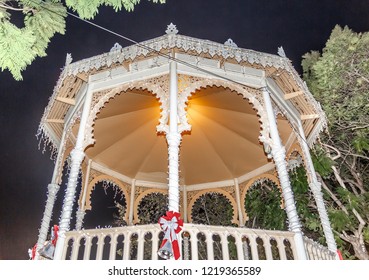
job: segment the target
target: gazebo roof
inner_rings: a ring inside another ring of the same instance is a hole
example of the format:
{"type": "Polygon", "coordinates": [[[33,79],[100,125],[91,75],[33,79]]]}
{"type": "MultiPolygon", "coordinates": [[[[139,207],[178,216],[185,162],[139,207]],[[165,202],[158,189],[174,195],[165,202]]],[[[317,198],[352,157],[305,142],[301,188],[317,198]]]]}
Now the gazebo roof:
{"type": "Polygon", "coordinates": [[[39,133],[57,150],[64,130],[70,130],[74,136],[79,125],[73,122],[77,117],[87,83],[94,82],[99,84],[97,91],[102,95],[123,84],[130,84],[119,90],[125,94],[118,94],[101,108],[93,125],[94,144],[86,149],[86,155],[97,164],[114,171],[126,178],[163,183],[167,181],[167,150],[165,138],[157,135],[156,129],[163,112],[162,101],[138,81],[163,76],[170,59],[169,55],[174,53],[179,65],[179,77],[184,83],[193,82],[195,77],[225,81],[196,88],[186,102],[186,117],[192,129],[184,135],[181,147],[181,176],[184,184],[198,184],[216,181],[224,181],[244,176],[256,169],[269,165],[263,146],[259,141],[260,127],[259,119],[254,107],[241,95],[233,93],[232,83],[257,90],[265,86],[262,81],[266,81],[269,87],[274,89],[272,94],[273,100],[279,110],[278,125],[283,143],[290,147],[295,141],[291,121],[298,116],[310,145],[315,141],[319,133],[327,124],[323,111],[280,48],[279,55],[275,55],[239,48],[230,39],[224,44],[178,35],[174,26],[168,26],[166,35],[127,47],[123,48],[117,44],[107,53],[72,63],[70,54],[67,57],[65,65],[41,120],[39,133]]]}

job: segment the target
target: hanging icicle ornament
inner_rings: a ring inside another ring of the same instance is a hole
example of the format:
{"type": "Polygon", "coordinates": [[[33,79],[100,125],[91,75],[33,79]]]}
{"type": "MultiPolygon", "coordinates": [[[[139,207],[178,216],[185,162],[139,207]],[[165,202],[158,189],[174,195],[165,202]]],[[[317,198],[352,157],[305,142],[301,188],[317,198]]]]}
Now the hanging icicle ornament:
{"type": "Polygon", "coordinates": [[[180,217],[179,212],[167,211],[165,216],[163,216],[159,219],[159,223],[161,228],[165,234],[163,240],[157,254],[164,259],[170,259],[173,255],[176,260],[180,258],[180,253],[177,235],[181,230],[183,225],[183,221],[180,217]]]}

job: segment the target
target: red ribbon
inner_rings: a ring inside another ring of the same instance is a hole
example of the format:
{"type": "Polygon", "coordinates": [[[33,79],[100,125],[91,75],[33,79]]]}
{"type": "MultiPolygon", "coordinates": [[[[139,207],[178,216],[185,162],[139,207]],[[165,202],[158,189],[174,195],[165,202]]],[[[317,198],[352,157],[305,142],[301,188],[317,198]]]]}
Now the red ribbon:
{"type": "Polygon", "coordinates": [[[342,254],[340,250],[337,250],[337,255],[338,253],[339,260],[343,260],[343,258],[342,254]]]}
{"type": "Polygon", "coordinates": [[[33,246],[31,254],[31,259],[34,260],[36,256],[37,243],[33,246]]]}
{"type": "Polygon", "coordinates": [[[181,217],[180,216],[179,212],[167,211],[165,216],[163,216],[159,219],[159,223],[161,227],[161,228],[165,233],[163,240],[160,247],[161,248],[168,242],[170,242],[172,249],[174,258],[177,260],[180,256],[180,252],[178,242],[177,235],[182,229],[183,224],[183,220],[179,218],[181,217]]]}
{"type": "Polygon", "coordinates": [[[55,247],[57,242],[58,236],[58,232],[59,228],[56,224],[55,226],[54,224],[52,233],[52,239],[51,241],[53,246],[55,247]]]}

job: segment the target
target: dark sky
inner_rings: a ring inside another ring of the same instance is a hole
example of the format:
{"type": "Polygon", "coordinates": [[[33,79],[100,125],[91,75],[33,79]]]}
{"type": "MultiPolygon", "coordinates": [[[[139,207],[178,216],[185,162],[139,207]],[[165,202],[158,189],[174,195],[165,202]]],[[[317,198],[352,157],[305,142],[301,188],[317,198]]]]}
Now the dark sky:
{"type": "MultiPolygon", "coordinates": [[[[23,81],[14,81],[8,71],[0,72],[0,145],[1,149],[0,166],[0,259],[28,259],[27,250],[35,244],[46,200],[47,186],[51,179],[54,163],[50,158],[50,153],[39,150],[38,141],[35,137],[39,123],[65,61],[66,53],[72,53],[74,61],[108,52],[116,41],[123,46],[132,44],[121,39],[69,16],[67,23],[67,34],[54,37],[47,50],[48,56],[44,58],[38,58],[23,73],[23,81]]],[[[200,0],[167,0],[167,4],[161,5],[142,0],[133,13],[122,12],[116,13],[110,8],[101,9],[94,22],[139,42],[163,35],[168,24],[172,22],[177,26],[180,34],[223,43],[230,37],[239,47],[277,54],[278,46],[283,46],[287,56],[291,59],[296,68],[300,71],[301,56],[311,50],[321,50],[335,25],[347,25],[356,32],[369,31],[369,2],[365,0],[284,0],[200,0]]],[[[58,194],[57,208],[59,208],[64,195],[65,183],[58,194]]],[[[53,222],[57,223],[61,212],[56,209],[53,222]]]]}

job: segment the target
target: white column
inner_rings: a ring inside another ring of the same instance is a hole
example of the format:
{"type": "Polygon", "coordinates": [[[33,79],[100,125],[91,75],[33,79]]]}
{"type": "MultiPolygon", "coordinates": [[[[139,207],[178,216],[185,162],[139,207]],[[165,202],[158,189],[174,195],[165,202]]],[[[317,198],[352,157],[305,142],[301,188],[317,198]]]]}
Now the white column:
{"type": "Polygon", "coordinates": [[[84,182],[82,191],[83,191],[79,208],[77,211],[76,216],[76,230],[81,230],[82,228],[84,218],[85,214],[85,205],[88,187],[89,181],[90,172],[91,168],[91,164],[92,160],[90,159],[89,159],[86,171],[85,182],[84,182]]]}
{"type": "Polygon", "coordinates": [[[62,210],[59,226],[59,230],[58,239],[55,250],[54,259],[61,259],[65,238],[65,232],[70,230],[70,223],[76,191],[77,183],[81,164],[85,156],[84,151],[84,144],[85,132],[91,104],[92,100],[92,92],[88,87],[86,92],[80,124],[78,132],[75,146],[71,153],[71,158],[70,171],[65,195],[62,210]]]}
{"type": "Polygon", "coordinates": [[[48,191],[46,204],[42,220],[37,243],[37,250],[43,247],[47,237],[47,235],[50,231],[50,223],[52,215],[54,205],[56,198],[56,196],[60,188],[59,184],[52,183],[48,185],[48,191]]]}
{"type": "Polygon", "coordinates": [[[64,130],[60,141],[57,158],[55,164],[51,182],[48,186],[47,200],[43,216],[41,223],[41,226],[39,230],[39,234],[37,244],[37,249],[40,249],[44,244],[47,238],[47,236],[50,231],[50,223],[52,215],[54,204],[55,204],[56,196],[60,188],[57,182],[57,178],[59,177],[58,171],[59,172],[61,166],[64,162],[62,160],[64,156],[63,151],[63,147],[65,139],[66,131],[64,130]]]}
{"type": "Polygon", "coordinates": [[[297,255],[298,259],[307,259],[307,257],[304,245],[300,222],[298,216],[296,207],[290,182],[287,167],[287,163],[285,159],[286,155],[285,149],[282,143],[280,138],[269,92],[265,87],[262,91],[264,101],[268,120],[270,129],[270,136],[272,141],[271,145],[272,151],[271,151],[275,164],[280,182],[284,199],[285,204],[285,208],[287,215],[289,223],[289,230],[295,233],[295,238],[294,236],[298,257],[297,255]]]}
{"type": "Polygon", "coordinates": [[[172,211],[179,212],[179,147],[181,140],[181,135],[178,131],[177,101],[178,89],[177,70],[177,66],[175,61],[170,61],[170,76],[169,111],[170,109],[169,116],[169,131],[166,136],[168,144],[169,168],[169,189],[168,193],[169,203],[169,210],[172,211]]]}
{"type": "Polygon", "coordinates": [[[234,181],[236,197],[237,208],[238,210],[239,226],[242,227],[244,226],[243,214],[242,211],[241,202],[239,186],[238,179],[236,178],[235,177],[234,181]]]}
{"type": "Polygon", "coordinates": [[[321,190],[321,185],[317,178],[313,163],[311,158],[309,149],[301,122],[298,123],[299,135],[301,138],[300,144],[304,155],[305,161],[305,165],[308,171],[309,176],[309,186],[313,194],[317,207],[322,226],[326,240],[328,248],[331,252],[337,253],[337,247],[332,230],[328,216],[325,206],[321,190]]]}

